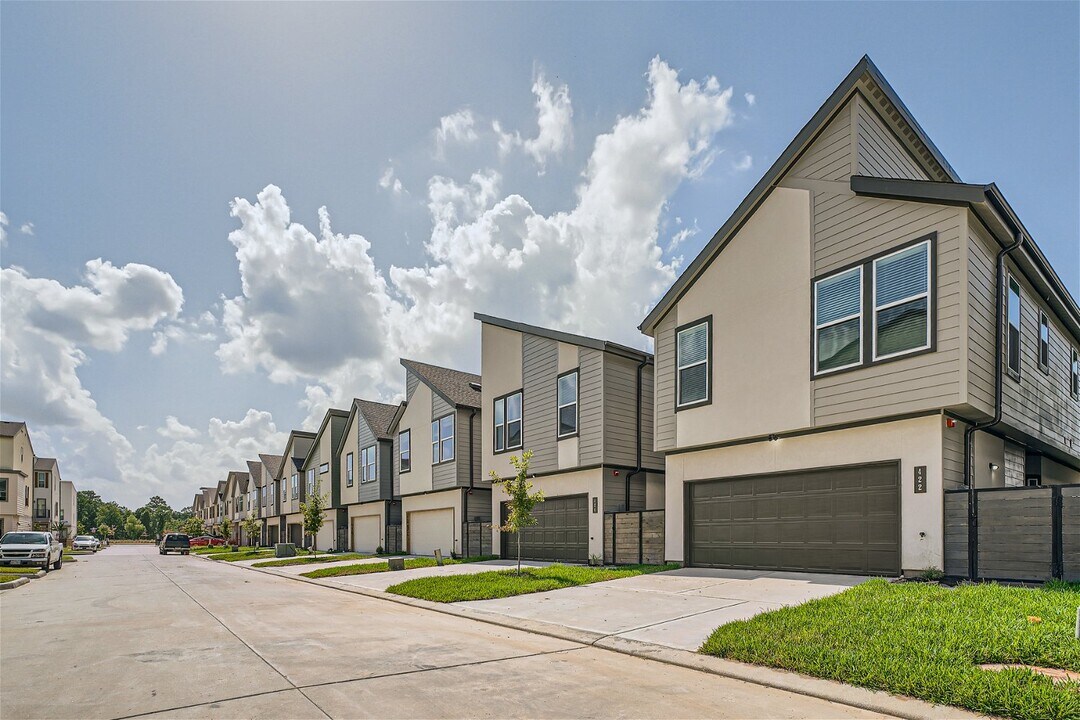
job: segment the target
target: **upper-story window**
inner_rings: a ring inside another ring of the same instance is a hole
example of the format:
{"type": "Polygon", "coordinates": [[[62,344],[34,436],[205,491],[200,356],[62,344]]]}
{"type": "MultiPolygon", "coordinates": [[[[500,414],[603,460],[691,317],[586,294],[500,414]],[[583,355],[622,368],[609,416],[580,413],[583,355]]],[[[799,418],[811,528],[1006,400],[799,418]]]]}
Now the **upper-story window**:
{"type": "Polygon", "coordinates": [[[431,426],[432,436],[432,464],[454,460],[454,415],[450,414],[432,422],[431,426]]]}
{"type": "Polygon", "coordinates": [[[361,474],[361,483],[371,482],[376,480],[376,446],[374,445],[362,449],[360,454],[361,474]]]}
{"type": "Polygon", "coordinates": [[[319,474],[324,474],[329,472],[330,467],[329,463],[322,463],[319,467],[319,474]]]}
{"type": "Polygon", "coordinates": [[[299,494],[299,477],[297,473],[294,473],[291,477],[291,499],[297,499],[299,494]]]}
{"type": "Polygon", "coordinates": [[[310,498],[314,494],[315,486],[315,468],[311,468],[307,470],[306,477],[306,497],[310,498]]]}
{"type": "Polygon", "coordinates": [[[494,452],[500,452],[521,448],[523,442],[522,419],[523,398],[521,390],[494,400],[494,452]]]}
{"type": "Polygon", "coordinates": [[[36,488],[49,488],[48,479],[48,472],[36,472],[36,488]]]}
{"type": "Polygon", "coordinates": [[[560,438],[572,436],[578,434],[578,383],[579,373],[577,369],[558,376],[557,383],[558,434],[560,438]]]}
{"type": "Polygon", "coordinates": [[[1072,350],[1070,370],[1070,391],[1074,399],[1080,399],[1080,354],[1075,347],[1072,350]]]}
{"type": "Polygon", "coordinates": [[[1050,334],[1049,321],[1047,316],[1044,312],[1040,312],[1039,327],[1038,360],[1039,367],[1044,373],[1049,374],[1049,352],[1050,334]]]}
{"type": "Polygon", "coordinates": [[[411,471],[411,430],[404,430],[399,433],[399,472],[403,473],[411,471]]]}
{"type": "Polygon", "coordinates": [[[8,501],[8,478],[0,478],[0,501],[8,501]]]}
{"type": "Polygon", "coordinates": [[[874,360],[888,358],[929,348],[931,336],[930,317],[930,241],[924,241],[877,259],[873,261],[874,295],[874,360]]]}
{"type": "Polygon", "coordinates": [[[1007,348],[1007,365],[1009,373],[1014,379],[1019,380],[1021,373],[1021,299],[1019,282],[1010,276],[1008,286],[1008,300],[1007,307],[1008,325],[1007,348]]]}
{"type": "Polygon", "coordinates": [[[711,318],[706,318],[680,328],[676,331],[677,397],[677,407],[682,408],[707,403],[710,397],[711,331],[711,318]]]}
{"type": "Polygon", "coordinates": [[[346,455],[346,483],[347,487],[352,487],[354,483],[354,456],[351,452],[346,455]]]}

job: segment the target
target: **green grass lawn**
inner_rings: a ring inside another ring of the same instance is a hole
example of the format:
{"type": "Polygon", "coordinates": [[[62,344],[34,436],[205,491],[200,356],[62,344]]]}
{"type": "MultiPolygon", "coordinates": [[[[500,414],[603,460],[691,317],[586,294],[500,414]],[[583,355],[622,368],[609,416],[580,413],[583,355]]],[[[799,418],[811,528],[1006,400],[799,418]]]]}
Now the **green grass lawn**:
{"type": "Polygon", "coordinates": [[[210,559],[219,561],[232,562],[247,560],[259,560],[267,558],[272,558],[276,555],[274,550],[241,549],[237,552],[214,553],[209,555],[210,559]]]}
{"type": "Polygon", "coordinates": [[[4,571],[0,571],[0,583],[5,583],[19,579],[20,577],[24,577],[26,575],[23,573],[11,573],[4,571]]]}
{"type": "Polygon", "coordinates": [[[965,585],[954,588],[914,583],[891,584],[883,580],[873,580],[837,595],[721,626],[705,642],[700,652],[740,661],[776,667],[874,689],[916,697],[936,703],[959,706],[986,714],[1018,718],[1080,718],[1080,684],[1054,685],[1051,680],[1022,669],[995,672],[978,669],[981,663],[1020,663],[1080,671],[1080,643],[1073,634],[1080,597],[1080,585],[1033,589],[986,584],[965,585]]]}
{"type": "MultiPolygon", "coordinates": [[[[321,578],[376,573],[389,571],[389,567],[387,562],[372,563],[321,568],[301,575],[310,578],[321,578]]],[[[405,558],[405,569],[411,569],[435,566],[436,562],[432,557],[405,558]]],[[[475,562],[494,559],[494,556],[478,556],[478,557],[458,559],[443,559],[445,565],[475,562]]]]}
{"type": "Polygon", "coordinates": [[[437,602],[454,602],[500,598],[559,589],[667,570],[677,569],[678,565],[631,565],[612,568],[556,565],[541,568],[531,567],[522,569],[522,575],[518,577],[514,569],[478,573],[474,574],[415,578],[387,588],[387,592],[437,602]]]}
{"type": "Polygon", "coordinates": [[[40,567],[32,566],[0,566],[0,573],[12,575],[34,574],[40,570],[40,567]]]}
{"type": "Polygon", "coordinates": [[[252,566],[257,568],[272,567],[284,567],[317,563],[336,562],[371,558],[376,556],[370,554],[356,553],[341,553],[343,554],[308,557],[295,557],[254,563],[252,566]]]}
{"type": "MultiPolygon", "coordinates": [[[[191,553],[201,555],[216,554],[231,551],[231,546],[224,545],[226,546],[211,546],[195,547],[191,548],[191,553]]],[[[251,550],[252,548],[248,546],[241,546],[240,551],[251,550]]]]}

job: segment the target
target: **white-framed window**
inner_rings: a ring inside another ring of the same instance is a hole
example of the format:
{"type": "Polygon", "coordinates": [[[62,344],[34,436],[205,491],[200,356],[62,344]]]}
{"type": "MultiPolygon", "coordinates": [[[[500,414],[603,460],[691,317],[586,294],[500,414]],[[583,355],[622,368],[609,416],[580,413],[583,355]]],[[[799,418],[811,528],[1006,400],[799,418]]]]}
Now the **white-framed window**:
{"type": "Polygon", "coordinates": [[[495,399],[493,411],[494,425],[494,452],[501,452],[521,448],[523,441],[523,424],[522,420],[523,408],[523,395],[521,390],[495,399]]]}
{"type": "Polygon", "coordinates": [[[411,430],[407,429],[399,432],[399,472],[403,473],[411,471],[411,430]]]}
{"type": "Polygon", "coordinates": [[[676,334],[677,394],[677,407],[682,408],[707,403],[710,397],[710,368],[711,318],[706,318],[677,329],[676,334]]]}
{"type": "Polygon", "coordinates": [[[299,475],[295,472],[291,477],[291,499],[297,499],[299,495],[299,475]]]}
{"type": "Polygon", "coordinates": [[[1049,319],[1045,312],[1040,311],[1039,328],[1038,357],[1038,363],[1040,368],[1045,374],[1049,374],[1049,348],[1050,336],[1049,319]]]}
{"type": "Polygon", "coordinates": [[[371,482],[376,480],[376,445],[361,449],[360,459],[361,465],[361,483],[371,482]]]}
{"type": "Polygon", "coordinates": [[[1020,289],[1019,283],[1010,275],[1008,285],[1007,315],[1008,321],[1007,350],[1007,365],[1009,374],[1017,380],[1021,377],[1021,315],[1022,311],[1020,289]]]}
{"type": "Polygon", "coordinates": [[[578,385],[579,371],[575,369],[561,375],[557,379],[557,400],[558,434],[559,438],[574,436],[578,433],[578,385]]]}
{"type": "Polygon", "coordinates": [[[857,266],[815,281],[814,286],[814,364],[815,374],[822,374],[860,365],[862,361],[862,309],[863,277],[862,266],[857,266]]]}
{"type": "Polygon", "coordinates": [[[930,241],[924,241],[873,260],[874,309],[873,314],[873,360],[889,358],[930,348],[931,342],[931,320],[930,297],[931,282],[930,241]]]}
{"type": "Polygon", "coordinates": [[[36,488],[49,488],[48,479],[48,472],[36,472],[36,488]]]}
{"type": "Polygon", "coordinates": [[[431,423],[432,437],[432,464],[436,464],[449,461],[454,459],[454,415],[450,414],[435,420],[431,423]]]}
{"type": "Polygon", "coordinates": [[[330,471],[330,467],[329,463],[322,463],[319,467],[318,474],[324,474],[330,471]]]}
{"type": "Polygon", "coordinates": [[[346,481],[347,487],[352,487],[354,483],[354,454],[351,452],[346,455],[346,481]]]}
{"type": "Polygon", "coordinates": [[[306,473],[306,497],[309,498],[314,494],[315,486],[315,468],[309,468],[306,473]]]}

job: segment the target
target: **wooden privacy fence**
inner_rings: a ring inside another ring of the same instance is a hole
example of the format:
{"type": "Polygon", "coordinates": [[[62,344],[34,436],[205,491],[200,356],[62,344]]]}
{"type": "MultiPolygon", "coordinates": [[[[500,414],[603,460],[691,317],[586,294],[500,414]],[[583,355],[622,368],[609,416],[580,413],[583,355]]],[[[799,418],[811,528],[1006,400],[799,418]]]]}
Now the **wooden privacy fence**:
{"type": "Polygon", "coordinates": [[[398,554],[403,552],[401,537],[401,525],[389,525],[386,529],[386,546],[383,551],[388,554],[398,554]]]}
{"type": "Polygon", "coordinates": [[[977,488],[970,514],[968,490],[954,490],[945,492],[945,574],[954,577],[969,577],[969,559],[973,561],[975,578],[990,580],[1041,581],[1057,578],[1075,581],[1080,580],[1080,486],[1052,486],[1044,487],[977,488]],[[968,532],[972,521],[976,531],[973,535],[968,532]]]}
{"type": "Polygon", "coordinates": [[[660,510],[605,513],[604,520],[604,564],[660,564],[664,562],[664,538],[665,510],[660,510]]]}
{"type": "Polygon", "coordinates": [[[464,522],[462,529],[462,549],[465,557],[487,556],[492,555],[492,522],[464,522]]]}

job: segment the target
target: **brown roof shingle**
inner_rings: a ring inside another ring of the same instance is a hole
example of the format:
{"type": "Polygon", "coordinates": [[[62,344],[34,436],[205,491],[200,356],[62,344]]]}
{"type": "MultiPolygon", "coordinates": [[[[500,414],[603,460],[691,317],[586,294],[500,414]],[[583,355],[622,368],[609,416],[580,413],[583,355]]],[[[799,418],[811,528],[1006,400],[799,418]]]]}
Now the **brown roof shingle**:
{"type": "Polygon", "coordinates": [[[364,419],[375,434],[377,439],[384,440],[392,440],[390,428],[399,406],[365,400],[357,398],[353,401],[358,412],[364,419]]]}
{"type": "Polygon", "coordinates": [[[479,409],[481,405],[481,394],[479,388],[481,380],[480,376],[471,373],[445,368],[402,358],[401,364],[416,375],[453,405],[479,409]]]}

